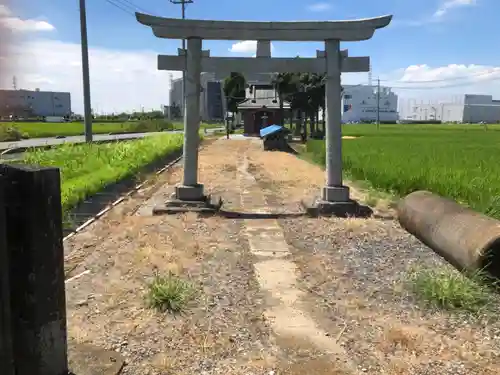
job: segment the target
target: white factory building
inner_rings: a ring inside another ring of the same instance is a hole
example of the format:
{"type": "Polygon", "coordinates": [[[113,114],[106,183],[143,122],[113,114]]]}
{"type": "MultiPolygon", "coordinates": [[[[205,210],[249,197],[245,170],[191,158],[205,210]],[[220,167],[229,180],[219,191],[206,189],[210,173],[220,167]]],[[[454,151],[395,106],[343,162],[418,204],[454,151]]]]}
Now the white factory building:
{"type": "Polygon", "coordinates": [[[406,119],[416,121],[421,121],[436,120],[445,123],[495,123],[500,122],[500,100],[494,100],[491,95],[476,95],[466,94],[460,102],[441,102],[426,104],[421,103],[412,105],[406,119]]]}
{"type": "Polygon", "coordinates": [[[44,116],[67,116],[71,115],[71,95],[67,92],[55,92],[41,91],[37,89],[33,91],[21,89],[19,90],[0,90],[0,116],[6,116],[13,115],[21,117],[44,116]]]}
{"type": "Polygon", "coordinates": [[[364,123],[377,121],[377,112],[381,123],[395,123],[399,120],[398,109],[398,96],[388,87],[380,87],[380,93],[377,94],[378,86],[362,85],[343,85],[344,89],[342,101],[342,119],[343,123],[356,122],[364,123]],[[379,102],[377,106],[377,98],[379,102]]]}

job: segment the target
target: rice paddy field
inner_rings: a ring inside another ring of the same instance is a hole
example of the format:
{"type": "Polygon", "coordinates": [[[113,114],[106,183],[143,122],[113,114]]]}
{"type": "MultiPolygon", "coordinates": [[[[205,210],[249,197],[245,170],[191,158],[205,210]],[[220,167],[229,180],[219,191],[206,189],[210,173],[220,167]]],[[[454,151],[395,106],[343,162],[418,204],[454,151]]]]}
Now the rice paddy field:
{"type": "MultiPolygon", "coordinates": [[[[500,219],[500,125],[381,125],[379,130],[375,125],[343,125],[343,136],[350,136],[343,140],[344,171],[353,179],[369,181],[374,188],[387,191],[400,196],[419,190],[428,190],[440,195],[451,198],[469,206],[474,209],[500,219]]],[[[324,164],[325,156],[324,141],[308,141],[307,151],[315,162],[324,164]]]]}
{"type": "MultiPolygon", "coordinates": [[[[10,140],[14,139],[1,139],[8,138],[7,128],[15,128],[26,138],[40,138],[60,136],[76,136],[84,134],[84,124],[80,122],[54,123],[38,122],[0,122],[0,141],[10,140]]],[[[146,121],[142,124],[138,121],[129,121],[120,123],[104,122],[101,123],[97,122],[93,123],[93,130],[94,134],[125,133],[159,131],[158,126],[152,121],[146,121]]],[[[180,122],[172,122],[170,130],[182,130],[184,125],[180,122]]],[[[202,123],[200,127],[204,129],[220,127],[220,124],[206,124],[202,123]]]]}
{"type": "Polygon", "coordinates": [[[157,160],[182,148],[183,134],[163,134],[137,140],[103,144],[68,144],[48,150],[34,150],[25,153],[23,162],[29,164],[37,164],[43,166],[51,166],[60,168],[61,176],[61,191],[63,211],[66,212],[84,199],[98,192],[108,185],[122,179],[132,177],[139,173],[143,167],[157,160]]]}

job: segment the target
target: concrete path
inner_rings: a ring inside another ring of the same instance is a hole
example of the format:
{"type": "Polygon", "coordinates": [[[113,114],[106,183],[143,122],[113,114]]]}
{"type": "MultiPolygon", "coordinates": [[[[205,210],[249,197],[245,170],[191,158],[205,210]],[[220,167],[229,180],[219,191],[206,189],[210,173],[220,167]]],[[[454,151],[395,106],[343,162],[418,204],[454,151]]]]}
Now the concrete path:
{"type": "MultiPolygon", "coordinates": [[[[85,143],[85,136],[69,136],[61,139],[53,138],[36,138],[12,142],[0,142],[0,151],[15,148],[24,148],[48,146],[58,145],[66,143],[85,143]]],[[[147,133],[119,134],[115,135],[103,134],[95,134],[93,137],[94,141],[126,140],[144,138],[142,137],[152,136],[165,133],[163,132],[149,132],[147,133]]],[[[224,130],[224,128],[214,128],[212,129],[207,129],[208,134],[224,130]]],[[[183,131],[172,131],[172,133],[183,133],[183,131]]]]}
{"type": "MultiPolygon", "coordinates": [[[[314,345],[320,350],[329,355],[332,362],[332,366],[338,374],[356,374],[356,366],[351,363],[347,354],[335,338],[328,335],[302,307],[304,292],[298,285],[298,270],[296,264],[290,259],[291,251],[285,239],[282,228],[276,219],[253,219],[244,221],[244,232],[247,239],[251,253],[257,257],[254,264],[256,277],[261,289],[268,293],[275,302],[268,307],[264,314],[277,334],[299,338],[314,345]]],[[[266,199],[255,178],[249,171],[249,162],[246,154],[239,157],[238,174],[238,182],[241,193],[241,202],[245,213],[266,214],[273,213],[266,199]]]]}

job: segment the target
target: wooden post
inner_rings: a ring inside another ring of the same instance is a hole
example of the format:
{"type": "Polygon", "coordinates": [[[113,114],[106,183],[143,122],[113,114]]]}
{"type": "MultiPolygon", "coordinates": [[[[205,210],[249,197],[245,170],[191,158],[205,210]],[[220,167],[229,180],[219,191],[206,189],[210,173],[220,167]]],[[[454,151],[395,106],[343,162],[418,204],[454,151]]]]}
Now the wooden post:
{"type": "Polygon", "coordinates": [[[5,240],[6,235],[5,202],[3,194],[4,178],[0,173],[0,365],[1,373],[7,375],[14,375],[14,369],[12,345],[11,314],[9,280],[9,266],[7,245],[5,240]]]}
{"type": "Polygon", "coordinates": [[[0,175],[4,175],[6,179],[5,193],[6,211],[6,235],[10,267],[10,279],[13,346],[16,375],[64,375],[68,374],[65,292],[64,273],[64,252],[62,240],[62,216],[59,169],[55,168],[43,168],[37,167],[0,165],[0,175]]]}

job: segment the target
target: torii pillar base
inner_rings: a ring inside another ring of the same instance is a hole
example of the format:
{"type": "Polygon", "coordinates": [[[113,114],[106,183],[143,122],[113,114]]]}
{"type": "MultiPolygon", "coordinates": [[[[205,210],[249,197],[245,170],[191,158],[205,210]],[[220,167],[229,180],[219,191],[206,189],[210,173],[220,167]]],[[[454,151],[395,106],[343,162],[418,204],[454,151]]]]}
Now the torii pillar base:
{"type": "Polygon", "coordinates": [[[370,217],[373,213],[370,207],[359,204],[357,201],[350,199],[349,188],[346,186],[325,186],[322,191],[322,196],[311,201],[307,201],[303,200],[301,203],[309,216],[314,217],[325,216],[346,218],[351,217],[363,218],[370,217]]]}
{"type": "Polygon", "coordinates": [[[209,214],[216,214],[221,208],[223,203],[221,198],[208,195],[204,195],[204,188],[202,184],[200,184],[193,186],[183,186],[185,185],[176,186],[175,191],[172,195],[171,199],[167,200],[164,205],[157,206],[153,208],[153,215],[164,215],[188,212],[193,212],[209,214]]]}
{"type": "Polygon", "coordinates": [[[205,201],[206,197],[204,193],[204,184],[197,184],[193,186],[179,185],[175,187],[175,194],[174,192],[175,199],[182,201],[194,202],[199,201],[197,202],[205,201]]]}

